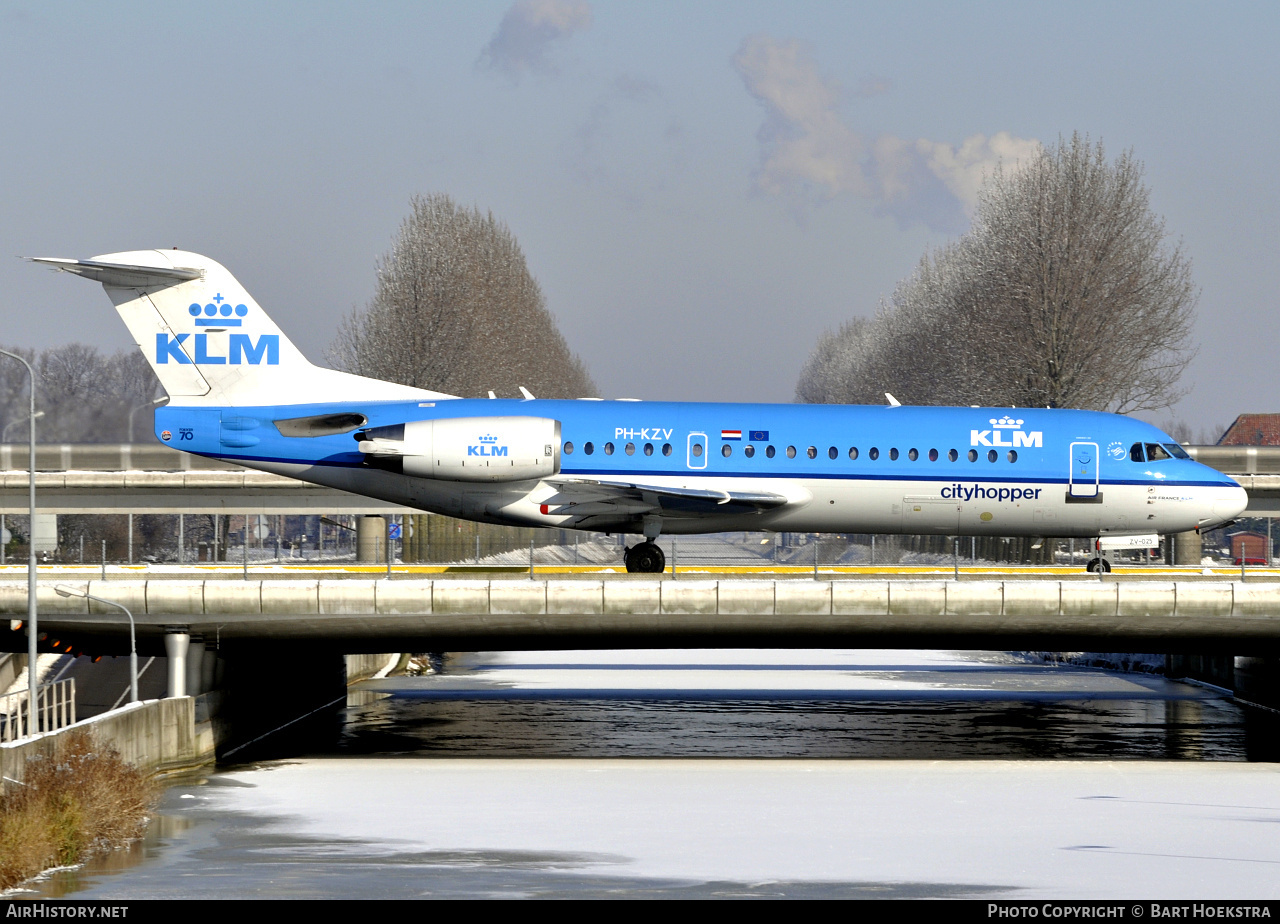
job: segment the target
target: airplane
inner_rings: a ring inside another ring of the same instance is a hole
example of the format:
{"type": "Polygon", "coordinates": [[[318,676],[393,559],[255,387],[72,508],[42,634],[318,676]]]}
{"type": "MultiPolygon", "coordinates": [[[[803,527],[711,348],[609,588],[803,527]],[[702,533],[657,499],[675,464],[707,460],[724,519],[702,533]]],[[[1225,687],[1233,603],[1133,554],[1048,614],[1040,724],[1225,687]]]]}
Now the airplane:
{"type": "Polygon", "coordinates": [[[101,283],[170,398],[155,414],[156,437],[173,448],[434,513],[497,524],[589,530],[642,536],[624,555],[628,572],[661,573],[666,567],[658,536],[738,530],[1092,538],[1099,553],[1086,568],[1109,571],[1106,548],[1155,548],[1161,535],[1216,527],[1234,520],[1247,506],[1246,492],[1228,477],[1191,459],[1177,441],[1150,424],[1115,414],[1065,409],[910,406],[864,406],[537,399],[524,388],[520,399],[461,398],[312,365],[228,271],[209,257],[174,249],[113,253],[87,259],[33,258],[42,263],[101,283]]]}

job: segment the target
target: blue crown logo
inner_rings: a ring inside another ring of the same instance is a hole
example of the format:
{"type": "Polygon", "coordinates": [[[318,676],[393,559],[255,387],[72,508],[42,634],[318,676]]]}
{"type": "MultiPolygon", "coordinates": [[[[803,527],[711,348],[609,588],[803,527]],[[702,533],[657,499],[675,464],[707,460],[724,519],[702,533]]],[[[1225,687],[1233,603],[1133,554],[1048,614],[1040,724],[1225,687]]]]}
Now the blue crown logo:
{"type": "Polygon", "coordinates": [[[249,313],[246,304],[238,304],[233,306],[218,292],[210,302],[202,306],[198,303],[189,304],[188,313],[196,319],[194,324],[198,327],[241,327],[241,320],[249,313]]]}
{"type": "Polygon", "coordinates": [[[498,441],[498,437],[493,436],[489,435],[479,436],[479,442],[483,444],[496,444],[498,441]]]}

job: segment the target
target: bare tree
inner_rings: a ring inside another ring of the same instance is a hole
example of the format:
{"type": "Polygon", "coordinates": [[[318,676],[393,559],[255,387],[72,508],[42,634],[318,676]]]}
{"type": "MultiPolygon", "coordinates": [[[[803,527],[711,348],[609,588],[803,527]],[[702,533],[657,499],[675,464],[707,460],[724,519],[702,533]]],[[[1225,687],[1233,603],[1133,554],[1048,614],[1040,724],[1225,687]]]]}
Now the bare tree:
{"type": "Polygon", "coordinates": [[[391,251],[378,262],[376,294],[365,309],[346,318],[328,354],[336,367],[356,373],[463,396],[479,396],[490,390],[513,397],[522,384],[540,397],[580,397],[594,394],[595,386],[580,360],[569,350],[510,230],[490,213],[463,209],[445,194],[415,197],[391,251]]]}
{"type": "Polygon", "coordinates": [[[983,186],[971,230],[956,242],[926,256],[873,320],[858,328],[847,326],[823,339],[806,365],[796,392],[801,400],[879,401],[886,389],[902,400],[924,404],[998,404],[1075,407],[1126,412],[1167,407],[1180,396],[1176,382],[1193,352],[1188,341],[1198,292],[1192,281],[1190,261],[1179,244],[1169,245],[1163,221],[1152,213],[1140,165],[1128,151],[1109,163],[1102,145],[1074,135],[1013,172],[997,171],[983,186]],[[828,362],[849,363],[844,369],[827,370],[828,362]]]}
{"type": "MultiPolygon", "coordinates": [[[[144,406],[160,393],[158,381],[141,351],[132,348],[106,356],[94,347],[73,343],[37,352],[18,348],[9,348],[29,359],[36,373],[36,407],[43,415],[37,426],[37,437],[42,441],[88,442],[131,441],[128,424],[130,410],[144,406]]],[[[26,428],[16,423],[27,418],[26,371],[17,363],[0,363],[0,422],[9,426],[8,439],[18,442],[26,438],[26,428]]],[[[138,430],[142,430],[142,421],[151,419],[150,411],[140,416],[138,430]]]]}

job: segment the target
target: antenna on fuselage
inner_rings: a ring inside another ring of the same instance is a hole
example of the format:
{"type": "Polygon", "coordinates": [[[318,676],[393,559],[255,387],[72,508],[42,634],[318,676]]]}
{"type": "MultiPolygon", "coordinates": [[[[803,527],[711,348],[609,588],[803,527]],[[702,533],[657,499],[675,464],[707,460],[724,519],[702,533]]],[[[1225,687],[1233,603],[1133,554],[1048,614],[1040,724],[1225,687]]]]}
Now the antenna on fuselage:
{"type": "Polygon", "coordinates": [[[492,390],[488,390],[488,398],[491,399],[496,400],[496,393],[492,390]]]}
{"type": "Polygon", "coordinates": [[[535,396],[526,388],[522,385],[518,387],[525,400],[534,400],[535,396]]]}
{"type": "Polygon", "coordinates": [[[894,407],[900,407],[901,404],[891,393],[885,392],[885,396],[888,402],[889,406],[894,407]]]}

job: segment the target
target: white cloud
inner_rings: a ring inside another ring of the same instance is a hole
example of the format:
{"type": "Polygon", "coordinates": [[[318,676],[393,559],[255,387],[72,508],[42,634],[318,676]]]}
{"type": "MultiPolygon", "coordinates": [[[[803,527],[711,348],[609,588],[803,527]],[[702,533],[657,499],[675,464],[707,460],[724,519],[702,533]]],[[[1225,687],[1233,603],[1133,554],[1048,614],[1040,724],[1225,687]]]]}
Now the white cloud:
{"type": "Polygon", "coordinates": [[[554,43],[590,26],[592,21],[591,9],[586,0],[518,0],[508,10],[494,35],[481,53],[480,62],[517,80],[523,72],[554,73],[555,68],[548,58],[548,51],[554,43]]]}
{"type": "Polygon", "coordinates": [[[778,42],[764,35],[748,38],[733,60],[748,89],[765,107],[767,117],[758,134],[762,149],[762,162],[755,179],[762,190],[772,194],[790,192],[828,198],[842,192],[867,192],[859,164],[864,149],[861,139],[846,125],[836,111],[841,94],[839,85],[821,75],[804,45],[798,41],[778,42]]]}
{"type": "MultiPolygon", "coordinates": [[[[840,110],[844,94],[838,82],[822,74],[805,45],[797,40],[782,41],[761,34],[746,39],[732,61],[749,91],[764,107],[766,116],[757,137],[761,145],[761,162],[754,179],[762,192],[814,202],[849,192],[872,200],[880,213],[892,215],[905,225],[920,221],[937,230],[958,231],[975,204],[982,180],[1000,164],[1009,167],[1040,152],[1040,143],[1000,132],[990,137],[976,133],[958,145],[921,139],[912,142],[887,134],[868,140],[850,128],[840,110]]],[[[875,87],[879,93],[891,85],[885,78],[876,78],[875,87]]]]}

